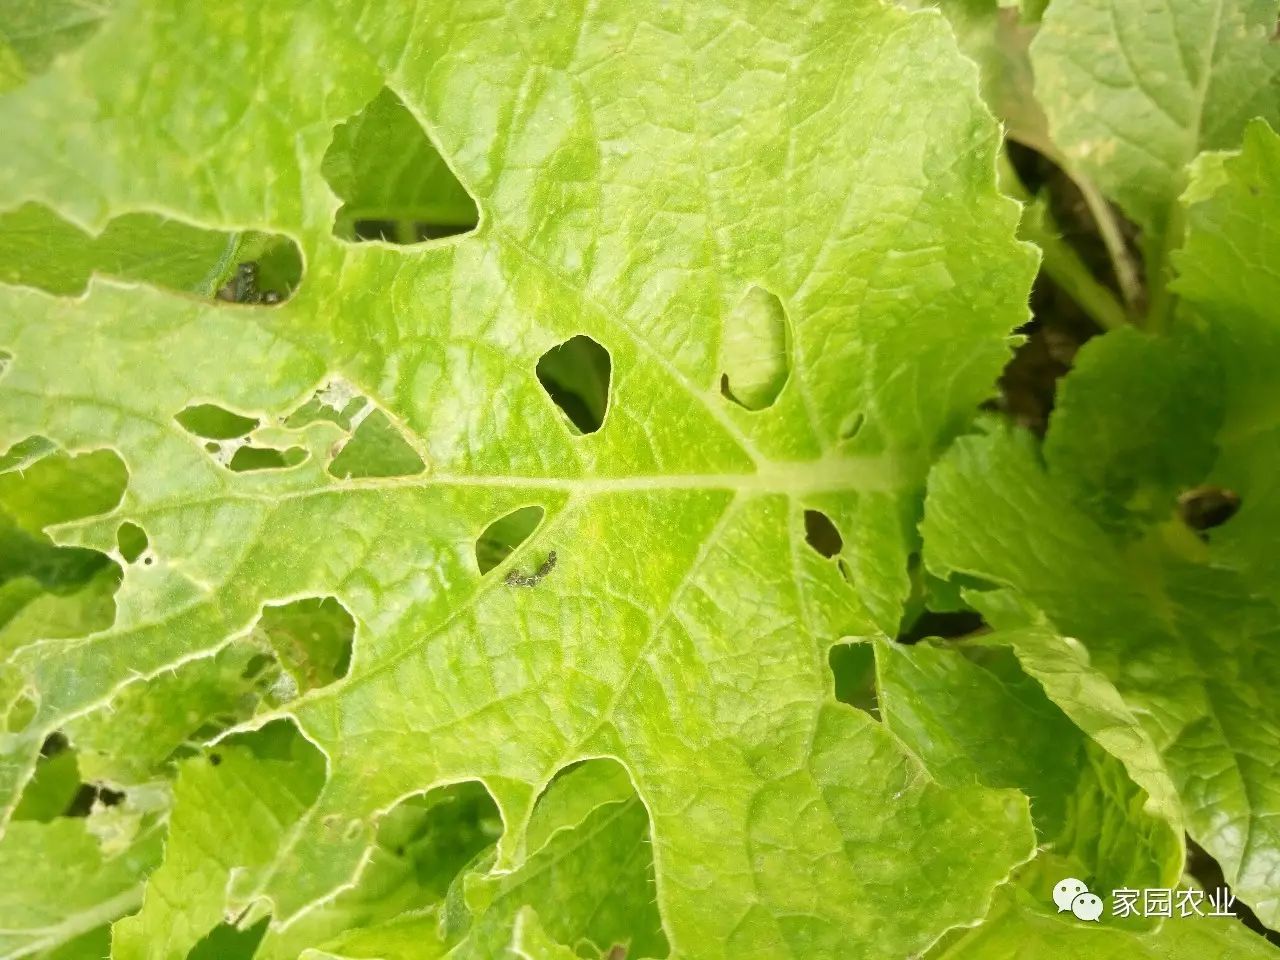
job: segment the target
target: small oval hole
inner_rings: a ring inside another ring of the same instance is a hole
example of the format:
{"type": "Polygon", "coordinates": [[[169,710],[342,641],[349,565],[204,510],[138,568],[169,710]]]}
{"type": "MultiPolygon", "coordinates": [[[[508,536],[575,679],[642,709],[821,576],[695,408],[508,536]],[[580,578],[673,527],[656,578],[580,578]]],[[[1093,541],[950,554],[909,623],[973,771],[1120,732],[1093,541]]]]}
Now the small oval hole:
{"type": "Polygon", "coordinates": [[[841,552],[843,544],[841,536],[831,519],[824,513],[811,509],[806,509],[804,515],[805,533],[806,541],[810,547],[824,557],[829,558],[835,557],[841,552]]]}

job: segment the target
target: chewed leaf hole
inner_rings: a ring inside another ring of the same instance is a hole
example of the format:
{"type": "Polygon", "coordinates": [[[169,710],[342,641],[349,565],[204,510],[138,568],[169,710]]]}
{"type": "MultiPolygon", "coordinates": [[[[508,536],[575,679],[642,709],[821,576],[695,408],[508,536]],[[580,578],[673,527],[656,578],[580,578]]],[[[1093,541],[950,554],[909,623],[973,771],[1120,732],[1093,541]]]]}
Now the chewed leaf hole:
{"type": "Polygon", "coordinates": [[[93,275],[107,276],[206,298],[233,299],[253,303],[280,302],[298,286],[302,271],[301,253],[294,241],[281,235],[250,232],[233,233],[205,229],[150,213],[128,213],[112,219],[99,235],[91,235],[41,204],[29,203],[0,215],[0,283],[38,288],[54,294],[68,296],[82,293],[93,275]],[[246,285],[247,278],[238,267],[252,263],[253,285],[246,285]]]}
{"type": "Polygon", "coordinates": [[[542,507],[534,505],[520,508],[490,523],[477,539],[475,547],[477,565],[481,574],[486,574],[501,563],[536,530],[545,515],[542,507]]]}
{"type": "Polygon", "coordinates": [[[752,286],[725,319],[720,353],[721,391],[726,398],[748,410],[759,411],[768,408],[776,401],[788,378],[790,369],[788,320],[782,302],[776,295],[758,286],[752,286]]]}
{"type": "Polygon", "coordinates": [[[295,429],[317,422],[333,422],[349,432],[353,431],[357,418],[370,406],[370,401],[354,387],[339,377],[328,382],[285,419],[284,426],[295,429]]]}
{"type": "Polygon", "coordinates": [[[245,436],[258,426],[259,421],[253,418],[238,414],[213,404],[199,404],[190,406],[175,415],[175,420],[186,430],[197,437],[215,440],[227,440],[245,436]]]}
{"type": "Polygon", "coordinates": [[[586,335],[577,335],[546,352],[538,361],[536,372],[539,382],[564,416],[574,433],[589,434],[598,431],[603,424],[608,409],[611,374],[611,359],[607,349],[586,335]]]}
{"type": "Polygon", "coordinates": [[[322,164],[322,173],[343,203],[336,216],[333,233],[349,243],[373,240],[405,245],[466,233],[477,227],[479,210],[473,198],[461,184],[414,116],[393,92],[385,88],[362,110],[337,128],[322,164]]]}
{"type": "Polygon", "coordinates": [[[139,526],[131,522],[126,521],[120,525],[117,531],[117,544],[121,557],[128,563],[134,563],[146,552],[149,546],[149,540],[144,530],[139,526]]]}
{"type": "Polygon", "coordinates": [[[1219,487],[1204,486],[1187,491],[1181,495],[1178,502],[1179,512],[1184,522],[1194,530],[1205,531],[1225,524],[1239,511],[1242,502],[1240,496],[1231,490],[1219,487]]]}
{"type": "Polygon", "coordinates": [[[379,818],[371,859],[378,866],[390,869],[393,864],[417,877],[424,901],[431,902],[444,899],[454,878],[493,848],[503,831],[503,823],[497,804],[484,786],[476,781],[463,781],[409,796],[398,803],[379,818]]]}
{"type": "Polygon", "coordinates": [[[652,851],[652,828],[645,805],[639,797],[625,768],[612,758],[590,758],[558,771],[537,800],[526,827],[527,864],[520,869],[536,875],[550,869],[572,877],[605,860],[621,865],[610,875],[610,883],[599,890],[598,905],[588,909],[557,910],[555,901],[534,897],[529,904],[546,926],[546,933],[560,943],[592,944],[591,956],[616,956],[616,945],[627,944],[627,956],[650,958],[666,957],[671,953],[655,897],[655,869],[652,851]],[[583,804],[581,797],[591,797],[592,803],[583,804]]]}
{"type": "Polygon", "coordinates": [[[102,783],[84,783],[79,786],[69,805],[62,815],[70,817],[88,817],[96,808],[107,808],[117,806],[124,802],[126,796],[124,792],[116,790],[102,783]]]}
{"type": "Polygon", "coordinates": [[[328,471],[331,475],[342,478],[358,478],[411,476],[423,473],[425,466],[423,460],[382,410],[374,410],[362,420],[329,465],[328,471]]]}
{"type": "Polygon", "coordinates": [[[825,558],[832,558],[838,556],[842,549],[843,543],[840,533],[827,515],[818,510],[806,509],[804,515],[805,537],[809,546],[825,558]]]}
{"type": "Polygon", "coordinates": [[[829,651],[829,665],[833,676],[836,699],[866,712],[878,720],[880,716],[876,686],[874,647],[868,643],[835,644],[829,651]]]}
{"type": "Polygon", "coordinates": [[[74,804],[78,801],[83,785],[81,781],[77,756],[64,733],[56,732],[47,737],[42,747],[32,777],[26,784],[12,815],[15,821],[50,822],[58,817],[76,815],[74,804]]]}
{"type": "Polygon", "coordinates": [[[286,301],[301,282],[302,260],[297,245],[287,238],[261,234],[247,234],[248,240],[243,242],[238,252],[240,258],[216,292],[216,299],[233,303],[273,306],[286,301]]]}
{"type": "Polygon", "coordinates": [[[300,693],[325,686],[346,675],[350,669],[355,632],[355,620],[345,607],[334,597],[315,597],[264,607],[256,629],[269,645],[292,682],[283,684],[277,683],[277,700],[288,700],[300,693]]]}
{"type": "Polygon", "coordinates": [[[971,610],[943,611],[924,610],[897,638],[898,642],[909,645],[917,643],[926,638],[957,639],[970,636],[986,631],[988,626],[981,614],[971,610]]]}
{"type": "Polygon", "coordinates": [[[266,447],[240,446],[235,451],[227,465],[229,469],[235,472],[249,472],[267,470],[285,469],[297,466],[307,459],[308,453],[304,448],[296,447],[281,449],[266,447]]]}
{"type": "Polygon", "coordinates": [[[34,435],[17,442],[0,456],[0,473],[15,471],[21,472],[48,456],[55,455],[59,452],[58,446],[43,436],[34,435]]]}

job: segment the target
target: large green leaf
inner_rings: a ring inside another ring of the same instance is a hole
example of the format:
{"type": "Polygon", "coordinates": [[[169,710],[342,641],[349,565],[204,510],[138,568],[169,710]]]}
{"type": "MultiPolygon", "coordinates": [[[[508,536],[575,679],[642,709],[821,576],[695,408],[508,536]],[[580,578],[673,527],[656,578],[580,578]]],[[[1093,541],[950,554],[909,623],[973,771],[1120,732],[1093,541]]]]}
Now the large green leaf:
{"type": "MultiPolygon", "coordinates": [[[[1188,246],[1178,259],[1184,315],[1169,335],[1157,338],[1122,330],[1087,345],[1066,383],[1040,460],[1028,439],[999,432],[963,441],[934,473],[924,529],[930,563],[939,574],[964,574],[1009,588],[1054,633],[1076,639],[1086,651],[1084,662],[1110,680],[1156,748],[1175,784],[1190,835],[1216,857],[1236,891],[1272,926],[1280,922],[1277,880],[1280,851],[1280,783],[1274,758],[1280,719],[1270,692],[1280,680],[1280,610],[1274,537],[1280,513],[1274,416],[1280,339],[1273,263],[1280,246],[1270,213],[1280,210],[1280,138],[1261,122],[1250,127],[1242,153],[1200,165],[1189,214],[1188,246]],[[1206,532],[1187,510],[1188,502],[1209,495],[1244,504],[1235,516],[1218,516],[1206,532]]],[[[1032,674],[1052,674],[1053,669],[1024,662],[1032,674]]],[[[1074,692],[1045,686],[1056,699],[1074,692]]]]}
{"type": "Polygon", "coordinates": [[[334,595],[358,627],[350,673],[283,706],[326,757],[323,784],[310,771],[224,808],[201,807],[202,781],[239,770],[233,746],[218,769],[197,758],[181,767],[173,841],[141,915],[117,927],[117,952],[165,956],[222,917],[229,871],[235,907],[268,897],[278,926],[351,881],[372,842],[378,813],[438,783],[483,780],[507,823],[495,869],[519,869],[532,801],[566,764],[603,755],[623,763],[651,819],[658,904],[672,948],[686,957],[906,955],[984,914],[992,889],[1034,846],[1026,801],[1014,792],[938,783],[871,717],[831,702],[825,650],[836,639],[897,629],[926,467],[988,391],[1024,311],[1034,256],[1013,240],[1017,209],[995,192],[996,129],[942,19],[862,0],[813,6],[607,3],[582,9],[518,4],[293,4],[264,15],[258,3],[127,4],[72,56],[1,101],[0,206],[36,200],[90,229],[142,208],[214,230],[268,230],[297,240],[307,271],[292,299],[276,308],[218,304],[97,280],[80,301],[10,290],[0,294],[0,348],[13,356],[0,386],[3,443],[41,434],[73,450],[115,448],[130,468],[125,501],[107,518],[57,528],[59,542],[107,551],[124,519],[145,530],[151,562],[127,567],[110,630],[20,651],[12,667],[35,696],[35,716],[3,740],[0,791],[14,798],[46,733],[157,678],[218,651],[273,602],[334,595]],[[334,130],[386,88],[423,124],[482,212],[474,234],[405,251],[339,240],[323,162],[334,130]],[[754,285],[781,304],[790,372],[771,405],[747,411],[722,395],[718,356],[735,308],[754,285]],[[288,420],[316,392],[335,405],[364,394],[424,462],[419,476],[337,478],[327,467],[349,431],[331,420],[288,420]],[[534,374],[539,357],[577,334],[593,338],[612,358],[603,427],[587,436],[570,430],[534,374]],[[237,473],[173,418],[191,404],[214,404],[259,421],[251,444],[306,452],[306,463],[237,473]],[[481,576],[473,543],[492,521],[530,504],[546,511],[542,525],[501,565],[481,576]],[[843,544],[831,557],[805,542],[807,510],[829,516],[843,544]],[[163,904],[191,903],[200,920],[170,918],[163,904]],[[548,573],[530,589],[505,577],[542,568],[548,573]]]}
{"type": "Polygon", "coordinates": [[[1280,552],[1275,547],[1275,531],[1280,528],[1280,423],[1274,414],[1278,404],[1275,372],[1280,361],[1280,281],[1275,266],[1280,253],[1280,135],[1260,122],[1250,125],[1241,154],[1223,160],[1217,179],[1210,170],[1204,177],[1211,182],[1192,186],[1208,196],[1190,207],[1188,240],[1175,260],[1179,273],[1175,286],[1189,316],[1207,327],[1213,345],[1209,355],[1219,370],[1223,389],[1221,426],[1215,438],[1220,454],[1207,480],[1232,491],[1240,497],[1240,512],[1233,521],[1213,533],[1213,555],[1246,574],[1255,588],[1280,607],[1280,552]]]}
{"type": "Polygon", "coordinates": [[[961,442],[935,472],[924,529],[931,562],[937,572],[961,573],[1010,586],[1044,612],[1060,633],[1076,638],[1087,647],[1089,662],[1111,680],[1154,742],[1180,795],[1189,834],[1219,859],[1229,880],[1260,914],[1272,915],[1275,886],[1270,877],[1280,840],[1275,831],[1275,770],[1268,760],[1279,725],[1267,693],[1280,679],[1275,607],[1253,594],[1236,572],[1187,561],[1175,552],[1135,548],[1118,541],[1071,500],[1070,488],[1054,471],[1045,472],[1024,438],[998,433],[961,442]]]}
{"type": "MultiPolygon", "coordinates": [[[[1038,97],[1047,115],[1053,139],[1072,165],[1090,177],[1145,230],[1154,248],[1163,245],[1176,199],[1186,185],[1186,167],[1205,149],[1235,149],[1247,121],[1256,116],[1280,121],[1280,48],[1272,41],[1277,17],[1276,0],[1147,0],[1123,3],[1115,0],[1051,0],[1031,50],[1038,97]]],[[[1181,237],[1174,231],[1168,242],[1175,245],[1181,237]]]]}

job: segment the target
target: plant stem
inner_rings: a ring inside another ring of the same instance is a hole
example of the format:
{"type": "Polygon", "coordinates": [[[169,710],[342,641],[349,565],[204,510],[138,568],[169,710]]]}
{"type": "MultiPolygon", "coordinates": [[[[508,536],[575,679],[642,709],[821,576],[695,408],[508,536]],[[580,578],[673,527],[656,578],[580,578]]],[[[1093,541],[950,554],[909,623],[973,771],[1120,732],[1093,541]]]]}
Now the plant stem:
{"type": "Polygon", "coordinates": [[[1104,330],[1116,329],[1130,323],[1130,315],[1111,290],[1097,280],[1077,252],[1064,240],[1052,219],[1046,203],[1030,195],[1009,162],[1006,154],[1002,154],[999,171],[1001,185],[1004,191],[1025,204],[1018,230],[1019,237],[1038,246],[1042,253],[1042,269],[1060,287],[1104,330]]]}
{"type": "Polygon", "coordinates": [[[1051,228],[1042,227],[1037,231],[1026,230],[1025,238],[1037,244],[1043,252],[1043,269],[1103,330],[1116,329],[1130,324],[1130,316],[1113,292],[1094,277],[1078,254],[1051,228]]]}
{"type": "Polygon", "coordinates": [[[1167,329],[1177,298],[1168,288],[1171,277],[1170,263],[1172,255],[1180,245],[1185,227],[1183,206],[1175,201],[1171,208],[1157,243],[1152,243],[1146,251],[1147,271],[1150,298],[1144,326],[1153,332],[1161,332],[1167,329]]]}
{"type": "Polygon", "coordinates": [[[1120,291],[1128,311],[1135,312],[1142,298],[1142,281],[1136,264],[1131,256],[1117,220],[1109,204],[1090,179],[1080,174],[1068,171],[1080,190],[1094,220],[1111,262],[1120,291]]]}

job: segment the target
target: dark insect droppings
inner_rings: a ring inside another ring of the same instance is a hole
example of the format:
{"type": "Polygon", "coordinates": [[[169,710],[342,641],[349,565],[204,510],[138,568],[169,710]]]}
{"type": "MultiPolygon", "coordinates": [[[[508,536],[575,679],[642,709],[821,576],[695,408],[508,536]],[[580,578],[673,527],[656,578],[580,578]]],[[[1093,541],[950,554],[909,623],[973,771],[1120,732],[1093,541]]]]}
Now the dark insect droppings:
{"type": "Polygon", "coordinates": [[[1241,499],[1238,494],[1228,489],[1215,487],[1198,487],[1182,494],[1179,498],[1179,512],[1184,522],[1193,529],[1202,532],[1222,525],[1232,518],[1240,509],[1241,499]]]}
{"type": "Polygon", "coordinates": [[[283,299],[282,293],[274,290],[260,291],[259,286],[258,264],[250,261],[238,264],[235,275],[215,293],[216,299],[232,303],[274,305],[279,304],[283,299]]]}
{"type": "Polygon", "coordinates": [[[507,575],[504,582],[509,586],[516,587],[534,587],[554,569],[557,561],[557,553],[553,550],[548,553],[547,557],[535,573],[527,576],[523,575],[519,570],[513,569],[507,575]]]}

